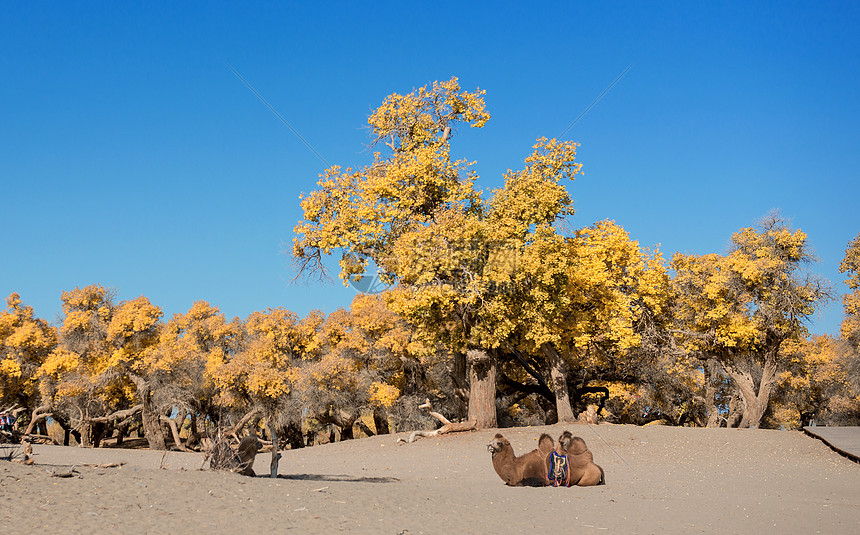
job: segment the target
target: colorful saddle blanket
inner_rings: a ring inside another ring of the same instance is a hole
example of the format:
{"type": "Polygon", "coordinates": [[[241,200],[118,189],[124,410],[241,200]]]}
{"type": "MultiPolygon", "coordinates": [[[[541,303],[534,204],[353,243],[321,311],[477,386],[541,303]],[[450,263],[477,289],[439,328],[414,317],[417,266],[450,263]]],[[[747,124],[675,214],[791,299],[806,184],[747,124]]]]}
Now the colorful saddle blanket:
{"type": "Polygon", "coordinates": [[[560,454],[554,451],[552,451],[549,457],[548,470],[548,478],[553,486],[557,487],[561,486],[566,487],[570,487],[570,461],[567,455],[560,454]]]}

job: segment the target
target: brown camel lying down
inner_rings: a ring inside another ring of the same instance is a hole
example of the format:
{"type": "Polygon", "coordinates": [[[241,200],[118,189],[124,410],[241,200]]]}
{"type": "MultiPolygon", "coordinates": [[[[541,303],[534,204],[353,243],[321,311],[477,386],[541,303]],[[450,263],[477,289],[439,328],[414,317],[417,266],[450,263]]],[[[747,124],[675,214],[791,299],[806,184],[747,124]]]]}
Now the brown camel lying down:
{"type": "Polygon", "coordinates": [[[521,456],[516,456],[510,443],[502,434],[496,434],[494,438],[488,445],[488,450],[492,455],[493,466],[496,472],[507,485],[514,486],[544,486],[549,485],[545,460],[546,456],[551,453],[554,445],[552,438],[546,434],[542,434],[539,439],[538,448],[521,456]]]}
{"type": "Polygon", "coordinates": [[[545,458],[549,480],[556,486],[589,486],[605,484],[604,470],[593,462],[593,454],[589,451],[585,442],[582,438],[573,435],[568,431],[564,431],[560,437],[554,452],[547,454],[545,458]],[[554,468],[561,464],[567,464],[567,472],[554,468]],[[566,461],[558,457],[554,457],[553,454],[566,457],[566,461]]]}

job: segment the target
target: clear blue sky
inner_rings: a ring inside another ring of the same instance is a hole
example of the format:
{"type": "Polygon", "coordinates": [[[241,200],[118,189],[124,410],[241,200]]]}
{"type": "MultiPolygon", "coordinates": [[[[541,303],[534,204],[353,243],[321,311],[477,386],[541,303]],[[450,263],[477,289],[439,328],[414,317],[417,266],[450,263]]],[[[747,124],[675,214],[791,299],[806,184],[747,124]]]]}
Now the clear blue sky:
{"type": "MultiPolygon", "coordinates": [[[[537,136],[556,137],[631,63],[632,69],[564,138],[581,142],[579,157],[585,173],[569,186],[576,208],[575,227],[612,218],[645,246],[659,245],[664,254],[725,252],[732,233],[777,208],[805,232],[821,261],[813,269],[830,280],[840,295],[847,290],[837,269],[848,241],[860,231],[857,202],[860,197],[860,4],[853,2],[631,2],[497,3],[475,6],[468,2],[324,3],[177,3],[7,2],[0,3],[0,212],[0,295],[16,292],[42,316],[52,322],[60,309],[60,292],[96,282],[115,289],[120,300],[145,295],[169,316],[204,298],[231,317],[282,305],[303,315],[315,307],[328,312],[349,303],[356,292],[339,284],[291,283],[293,273],[287,253],[299,215],[298,194],[312,191],[324,165],[227,68],[232,64],[330,163],[357,166],[368,162],[366,118],[386,95],[458,75],[464,88],[484,88],[491,121],[481,130],[461,129],[452,140],[456,155],[476,160],[482,188],[499,186],[504,169],[519,168],[537,136]]],[[[837,300],[814,320],[812,331],[836,333],[843,314],[837,300]]]]}

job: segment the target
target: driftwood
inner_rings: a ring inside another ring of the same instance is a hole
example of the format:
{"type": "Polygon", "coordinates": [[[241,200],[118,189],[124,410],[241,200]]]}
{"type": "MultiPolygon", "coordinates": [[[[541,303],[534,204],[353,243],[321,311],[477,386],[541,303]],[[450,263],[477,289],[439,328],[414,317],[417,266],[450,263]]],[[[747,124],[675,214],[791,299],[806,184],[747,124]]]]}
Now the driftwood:
{"type": "Polygon", "coordinates": [[[429,399],[425,399],[425,403],[417,407],[420,409],[428,409],[429,414],[443,424],[443,426],[433,431],[426,431],[416,430],[411,433],[409,439],[405,439],[401,437],[398,438],[398,442],[412,443],[420,437],[431,437],[456,432],[471,431],[477,429],[477,420],[472,420],[465,422],[451,422],[441,414],[433,411],[429,399]]]}
{"type": "Polygon", "coordinates": [[[60,445],[59,442],[52,437],[47,435],[33,434],[24,436],[27,442],[33,443],[33,442],[45,444],[60,445]]]}
{"type": "Polygon", "coordinates": [[[66,470],[53,469],[49,473],[50,477],[67,478],[71,477],[76,476],[80,477],[80,472],[73,466],[66,470]]]}
{"type": "Polygon", "coordinates": [[[126,462],[116,462],[114,463],[97,464],[87,463],[83,463],[82,466],[92,467],[99,468],[121,468],[126,462]]]}

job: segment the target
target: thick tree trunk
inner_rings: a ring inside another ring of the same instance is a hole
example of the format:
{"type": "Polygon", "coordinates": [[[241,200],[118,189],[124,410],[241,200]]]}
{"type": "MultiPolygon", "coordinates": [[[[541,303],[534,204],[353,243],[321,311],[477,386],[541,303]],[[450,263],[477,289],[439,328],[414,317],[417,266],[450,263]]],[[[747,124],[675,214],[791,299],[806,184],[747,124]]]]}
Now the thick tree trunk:
{"type": "Polygon", "coordinates": [[[155,410],[151,403],[145,403],[141,414],[141,418],[144,434],[151,450],[166,450],[167,448],[165,435],[161,417],[155,410]]]}
{"type": "Polygon", "coordinates": [[[496,393],[496,359],[493,350],[469,350],[466,356],[469,364],[470,388],[468,410],[468,420],[476,422],[478,428],[492,428],[497,427],[497,415],[495,399],[496,393]]]}
{"type": "Polygon", "coordinates": [[[167,442],[161,418],[156,406],[152,399],[152,391],[150,386],[143,377],[133,374],[129,374],[129,376],[135,384],[138,396],[142,405],[141,420],[145,436],[151,450],[167,450],[167,442]]]}
{"type": "Polygon", "coordinates": [[[278,467],[280,456],[278,451],[279,447],[279,441],[275,424],[272,418],[267,418],[267,430],[272,441],[272,447],[270,467],[270,478],[278,478],[278,467]]]}
{"type": "Polygon", "coordinates": [[[736,392],[732,396],[729,401],[728,414],[726,420],[726,424],[728,428],[737,428],[743,418],[744,409],[742,400],[740,394],[736,392]]]}
{"type": "Polygon", "coordinates": [[[757,428],[767,409],[771,392],[776,379],[776,365],[775,360],[769,354],[762,369],[762,377],[757,390],[751,371],[734,367],[727,367],[727,372],[739,390],[744,409],[743,416],[738,427],[745,428],[749,427],[757,428]]]}
{"type": "Polygon", "coordinates": [[[87,418],[85,416],[81,421],[78,427],[78,430],[80,434],[79,442],[79,446],[85,448],[93,448],[93,422],[87,418]]]}
{"type": "Polygon", "coordinates": [[[551,344],[544,344],[543,348],[544,352],[548,358],[550,365],[551,384],[555,396],[555,400],[558,422],[575,422],[576,418],[572,409],[567,382],[566,364],[561,356],[551,344]]]}

